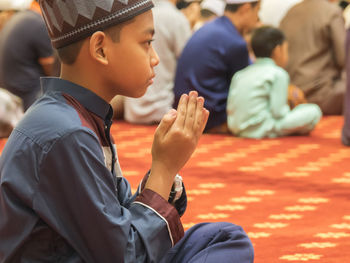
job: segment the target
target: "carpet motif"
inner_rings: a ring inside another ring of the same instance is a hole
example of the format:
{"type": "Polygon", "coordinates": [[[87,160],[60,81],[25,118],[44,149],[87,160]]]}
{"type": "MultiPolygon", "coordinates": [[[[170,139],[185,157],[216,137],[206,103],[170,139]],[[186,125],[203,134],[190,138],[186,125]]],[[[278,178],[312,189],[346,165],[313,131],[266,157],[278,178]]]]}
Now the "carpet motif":
{"type": "MultiPolygon", "coordinates": [[[[209,222],[228,221],[242,226],[248,234],[255,247],[255,263],[311,262],[320,263],[350,263],[350,149],[341,145],[340,136],[343,117],[324,117],[310,136],[297,136],[275,139],[253,140],[221,135],[203,135],[196,150],[191,159],[180,173],[185,183],[189,201],[186,213],[181,219],[186,230],[198,222],[209,222]]],[[[124,122],[117,122],[112,127],[123,175],[129,180],[134,192],[139,182],[151,165],[151,148],[155,126],[132,125],[124,122]]],[[[0,139],[0,150],[6,141],[0,139]]]]}
{"type": "MultiPolygon", "coordinates": [[[[350,149],[341,145],[340,136],[343,119],[339,117],[324,117],[311,136],[296,136],[276,139],[252,140],[220,135],[204,135],[191,159],[181,173],[185,183],[189,199],[188,210],[182,219],[185,230],[200,222],[208,222],[229,221],[242,226],[250,237],[254,245],[256,263],[294,262],[337,263],[350,261],[350,149]]],[[[112,127],[118,147],[120,161],[124,174],[135,188],[146,170],[150,167],[151,161],[150,150],[155,126],[136,126],[121,122],[112,127]]]]}

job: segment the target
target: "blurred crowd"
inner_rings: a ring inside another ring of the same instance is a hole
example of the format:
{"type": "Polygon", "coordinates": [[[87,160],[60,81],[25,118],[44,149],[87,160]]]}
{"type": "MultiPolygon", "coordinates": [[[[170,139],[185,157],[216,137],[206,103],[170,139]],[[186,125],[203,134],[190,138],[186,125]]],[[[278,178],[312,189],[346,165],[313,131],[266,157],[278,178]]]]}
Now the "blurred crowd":
{"type": "MultiPolygon", "coordinates": [[[[324,0],[154,0],[155,7],[153,12],[156,35],[152,43],[160,59],[159,65],[155,68],[156,74],[153,84],[149,87],[145,95],[139,98],[116,97],[110,102],[114,110],[115,119],[123,119],[128,122],[142,124],[157,124],[171,108],[176,107],[181,95],[195,89],[205,100],[205,107],[211,112],[205,131],[209,133],[224,133],[247,138],[269,138],[281,136],[310,133],[323,115],[344,115],[345,121],[342,140],[345,145],[350,145],[350,95],[346,96],[346,91],[350,84],[347,77],[347,59],[350,34],[350,7],[348,1],[324,0]]],[[[0,137],[7,137],[13,128],[23,115],[41,94],[40,77],[47,76],[59,76],[59,64],[49,38],[37,1],[27,0],[0,0],[0,88],[0,137]]]]}

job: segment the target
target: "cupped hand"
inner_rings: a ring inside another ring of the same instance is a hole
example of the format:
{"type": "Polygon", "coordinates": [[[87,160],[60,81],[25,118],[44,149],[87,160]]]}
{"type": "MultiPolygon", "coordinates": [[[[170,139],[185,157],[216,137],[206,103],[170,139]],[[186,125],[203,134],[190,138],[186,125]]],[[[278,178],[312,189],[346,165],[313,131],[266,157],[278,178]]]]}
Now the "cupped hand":
{"type": "Polygon", "coordinates": [[[155,133],[152,149],[152,165],[150,177],[145,187],[152,188],[154,183],[158,184],[157,189],[152,189],[157,192],[161,191],[167,200],[174,177],[190,158],[195,149],[202,134],[208,119],[209,113],[204,107],[204,100],[202,97],[198,97],[198,93],[195,91],[191,91],[189,95],[183,94],[180,100],[177,110],[178,111],[172,110],[164,116],[155,133]]]}

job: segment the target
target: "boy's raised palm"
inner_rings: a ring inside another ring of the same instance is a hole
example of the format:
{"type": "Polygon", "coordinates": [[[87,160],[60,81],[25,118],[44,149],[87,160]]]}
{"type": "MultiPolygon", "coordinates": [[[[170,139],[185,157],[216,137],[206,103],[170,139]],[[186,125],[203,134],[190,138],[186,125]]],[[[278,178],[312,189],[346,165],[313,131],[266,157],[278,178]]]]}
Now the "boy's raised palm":
{"type": "Polygon", "coordinates": [[[188,95],[182,95],[178,107],[177,111],[173,110],[164,116],[155,133],[152,149],[152,165],[150,177],[146,185],[146,187],[158,193],[167,200],[174,177],[190,158],[196,147],[199,139],[204,129],[210,113],[203,107],[204,103],[204,99],[198,96],[197,92],[193,91],[188,95]]]}

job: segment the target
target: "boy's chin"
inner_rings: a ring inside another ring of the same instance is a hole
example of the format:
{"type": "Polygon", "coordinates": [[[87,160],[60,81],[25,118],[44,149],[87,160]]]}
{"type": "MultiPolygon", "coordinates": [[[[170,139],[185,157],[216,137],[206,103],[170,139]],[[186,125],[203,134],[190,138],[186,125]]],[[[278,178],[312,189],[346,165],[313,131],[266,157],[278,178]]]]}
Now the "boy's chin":
{"type": "Polygon", "coordinates": [[[148,87],[147,88],[140,92],[136,94],[129,95],[129,97],[134,98],[139,98],[143,96],[143,94],[144,96],[146,92],[148,87]]]}

